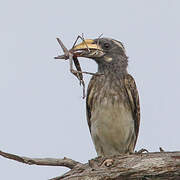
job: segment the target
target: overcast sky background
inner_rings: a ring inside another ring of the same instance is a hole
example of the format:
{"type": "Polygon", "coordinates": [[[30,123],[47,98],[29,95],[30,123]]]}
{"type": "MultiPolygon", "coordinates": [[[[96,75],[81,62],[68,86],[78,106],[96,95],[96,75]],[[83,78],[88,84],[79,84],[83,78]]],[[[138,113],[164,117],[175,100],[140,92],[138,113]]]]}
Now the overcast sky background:
{"type": "MultiPolygon", "coordinates": [[[[84,32],[85,38],[96,38],[102,33],[107,37],[111,37],[124,43],[129,59],[129,71],[135,79],[139,90],[141,106],[141,123],[140,132],[136,149],[146,148],[150,151],[158,151],[160,146],[169,151],[180,150],[180,121],[179,117],[180,107],[180,22],[180,0],[138,0],[134,1],[128,0],[124,1],[120,0],[100,1],[93,0],[89,1],[78,0],[74,1],[67,0],[39,1],[34,0],[28,1],[19,0],[13,1],[8,0],[0,2],[0,109],[0,150],[25,156],[36,157],[48,157],[61,158],[65,156],[81,162],[86,162],[90,159],[95,157],[96,153],[90,136],[86,120],[85,102],[82,98],[82,90],[77,80],[69,71],[69,62],[54,60],[53,57],[62,53],[55,37],[60,37],[69,49],[78,35],[84,32]]],[[[0,179],[6,180],[13,179],[35,179],[42,180],[61,175],[69,169],[58,167],[29,166],[0,157],[0,179]]],[[[80,59],[82,67],[85,71],[96,72],[97,66],[92,60],[80,59]]],[[[86,85],[90,79],[90,75],[85,75],[86,85]]]]}

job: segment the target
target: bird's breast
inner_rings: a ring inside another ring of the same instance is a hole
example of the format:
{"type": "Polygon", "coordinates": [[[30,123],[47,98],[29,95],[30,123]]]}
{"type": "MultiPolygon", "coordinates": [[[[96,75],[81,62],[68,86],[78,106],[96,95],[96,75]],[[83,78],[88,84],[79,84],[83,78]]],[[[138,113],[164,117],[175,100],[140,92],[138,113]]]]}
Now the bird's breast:
{"type": "Polygon", "coordinates": [[[91,112],[91,132],[92,138],[96,148],[98,155],[113,155],[121,153],[129,152],[129,147],[133,138],[135,137],[134,132],[134,122],[130,106],[127,100],[127,95],[125,90],[123,87],[122,82],[109,82],[105,81],[103,86],[96,89],[96,84],[89,96],[93,96],[93,104],[91,112]]]}

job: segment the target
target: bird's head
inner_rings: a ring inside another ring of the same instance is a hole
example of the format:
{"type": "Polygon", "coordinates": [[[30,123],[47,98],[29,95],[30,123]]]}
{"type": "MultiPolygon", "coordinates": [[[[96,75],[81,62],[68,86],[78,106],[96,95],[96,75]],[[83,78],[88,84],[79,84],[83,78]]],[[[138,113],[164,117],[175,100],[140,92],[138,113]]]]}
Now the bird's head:
{"type": "Polygon", "coordinates": [[[125,51],[125,49],[122,43],[116,40],[107,38],[98,38],[98,39],[91,40],[93,39],[87,39],[85,40],[81,43],[73,47],[71,51],[75,53],[78,57],[83,57],[90,58],[96,61],[98,65],[98,70],[99,72],[110,71],[117,72],[117,71],[121,73],[126,72],[127,67],[128,63],[127,57],[125,51]]]}

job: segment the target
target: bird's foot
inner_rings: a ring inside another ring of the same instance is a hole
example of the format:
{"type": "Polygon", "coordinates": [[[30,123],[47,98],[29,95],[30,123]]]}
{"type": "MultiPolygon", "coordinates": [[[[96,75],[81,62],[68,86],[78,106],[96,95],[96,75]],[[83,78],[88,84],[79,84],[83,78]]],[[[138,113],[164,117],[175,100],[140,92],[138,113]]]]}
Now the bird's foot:
{"type": "Polygon", "coordinates": [[[149,151],[146,149],[143,148],[138,151],[135,151],[135,154],[142,154],[144,152],[148,153],[149,151]]]}
{"type": "Polygon", "coordinates": [[[101,165],[102,166],[104,166],[109,167],[113,165],[114,160],[112,159],[106,159],[106,161],[105,159],[101,165]]]}
{"type": "Polygon", "coordinates": [[[165,152],[163,148],[161,147],[159,147],[160,152],[165,152]]]}

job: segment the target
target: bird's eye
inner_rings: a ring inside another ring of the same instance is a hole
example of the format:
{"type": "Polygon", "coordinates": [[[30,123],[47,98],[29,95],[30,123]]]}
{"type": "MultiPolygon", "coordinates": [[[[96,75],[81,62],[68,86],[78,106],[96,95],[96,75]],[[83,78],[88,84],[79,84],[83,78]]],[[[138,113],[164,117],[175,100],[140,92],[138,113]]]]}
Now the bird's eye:
{"type": "Polygon", "coordinates": [[[109,43],[104,43],[104,47],[105,49],[109,49],[110,45],[109,43]]]}

